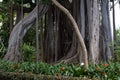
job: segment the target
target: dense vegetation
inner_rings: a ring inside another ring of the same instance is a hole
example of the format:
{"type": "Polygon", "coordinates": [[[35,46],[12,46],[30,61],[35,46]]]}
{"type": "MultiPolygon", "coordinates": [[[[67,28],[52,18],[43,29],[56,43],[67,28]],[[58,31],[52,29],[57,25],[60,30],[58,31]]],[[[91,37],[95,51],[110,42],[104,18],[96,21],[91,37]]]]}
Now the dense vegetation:
{"type": "Polygon", "coordinates": [[[65,76],[78,77],[82,77],[88,79],[86,78],[91,79],[99,79],[106,80],[104,79],[109,80],[107,79],[112,80],[117,80],[120,78],[119,74],[120,76],[120,63],[115,63],[111,62],[110,64],[102,62],[102,63],[96,65],[90,64],[88,69],[85,69],[83,66],[85,65],[81,64],[63,64],[65,63],[52,65],[46,63],[40,62],[39,63],[29,62],[15,63],[2,60],[0,60],[0,72],[11,72],[24,73],[28,73],[28,75],[33,74],[38,74],[51,75],[60,77],[65,76]]]}

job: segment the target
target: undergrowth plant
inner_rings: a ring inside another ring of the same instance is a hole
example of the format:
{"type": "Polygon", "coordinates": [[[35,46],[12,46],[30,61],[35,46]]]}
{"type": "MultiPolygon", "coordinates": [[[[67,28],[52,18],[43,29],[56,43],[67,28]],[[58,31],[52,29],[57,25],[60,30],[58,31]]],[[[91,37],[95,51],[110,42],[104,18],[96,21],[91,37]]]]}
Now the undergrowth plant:
{"type": "Polygon", "coordinates": [[[120,30],[118,30],[120,29],[116,30],[116,41],[114,41],[114,52],[119,63],[120,61],[120,30]]]}
{"type": "Polygon", "coordinates": [[[96,78],[99,79],[106,80],[104,79],[109,80],[107,79],[112,80],[118,80],[120,77],[120,63],[108,63],[110,64],[106,63],[101,63],[97,65],[89,65],[89,68],[87,69],[84,68],[84,65],[76,64],[57,64],[51,65],[46,63],[40,62],[37,63],[33,62],[29,62],[15,63],[2,60],[0,60],[0,72],[14,72],[21,73],[36,74],[51,75],[60,77],[63,76],[81,77],[92,79],[96,78]]]}
{"type": "Polygon", "coordinates": [[[24,61],[31,61],[29,62],[33,61],[31,62],[35,61],[35,47],[32,46],[27,44],[23,44],[22,48],[23,58],[24,61]]]}

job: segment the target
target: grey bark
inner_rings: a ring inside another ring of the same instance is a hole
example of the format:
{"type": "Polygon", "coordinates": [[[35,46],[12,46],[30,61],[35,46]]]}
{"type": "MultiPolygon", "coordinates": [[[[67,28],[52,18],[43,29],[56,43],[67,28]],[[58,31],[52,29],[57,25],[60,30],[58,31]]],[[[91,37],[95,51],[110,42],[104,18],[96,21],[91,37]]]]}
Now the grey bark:
{"type": "Polygon", "coordinates": [[[59,19],[60,15],[60,11],[56,8],[53,6],[52,5],[49,9],[47,14],[45,15],[47,16],[45,30],[46,28],[45,34],[47,34],[43,37],[45,37],[44,42],[44,55],[43,53],[44,57],[44,60],[49,63],[52,63],[57,61],[58,59],[58,54],[59,52],[58,51],[60,50],[59,43],[60,43],[58,37],[59,39],[59,33],[58,35],[59,29],[59,23],[60,17],[59,19]]]}
{"type": "Polygon", "coordinates": [[[88,59],[87,61],[88,57],[87,59],[88,55],[87,57],[87,51],[86,47],[84,43],[84,41],[80,32],[77,24],[72,16],[69,11],[60,4],[55,0],[51,0],[55,5],[56,6],[65,14],[66,14],[68,18],[72,24],[73,26],[73,28],[75,32],[79,42],[79,46],[80,45],[84,55],[83,57],[84,57],[85,68],[88,68],[88,59]]]}
{"type": "Polygon", "coordinates": [[[101,30],[102,30],[101,36],[102,34],[101,39],[100,45],[101,43],[102,48],[100,52],[101,52],[102,55],[103,53],[103,57],[105,61],[109,62],[112,57],[112,54],[110,46],[111,40],[112,42],[111,35],[111,30],[109,18],[109,10],[108,12],[109,9],[108,4],[108,0],[102,0],[101,6],[102,18],[102,25],[101,28],[102,26],[101,30]]]}
{"type": "Polygon", "coordinates": [[[39,35],[38,31],[40,30],[38,30],[39,24],[39,19],[37,18],[39,18],[38,14],[39,8],[38,9],[39,5],[38,7],[39,1],[37,0],[36,3],[37,10],[36,13],[36,62],[38,62],[40,57],[39,56],[39,35]]]}
{"type": "Polygon", "coordinates": [[[91,30],[92,22],[92,15],[93,17],[92,12],[92,0],[86,0],[86,6],[85,4],[86,8],[86,16],[85,14],[86,18],[86,28],[85,26],[86,33],[85,38],[88,51],[88,55],[89,56],[88,59],[89,57],[89,61],[93,60],[93,56],[92,58],[93,55],[90,48],[91,36],[92,28],[91,30]]]}
{"type": "Polygon", "coordinates": [[[50,55],[48,56],[49,58],[48,59],[49,61],[48,62],[53,62],[54,61],[54,52],[55,50],[54,49],[56,49],[54,48],[55,46],[54,46],[54,25],[53,25],[54,24],[54,21],[53,21],[53,14],[51,14],[51,11],[52,11],[52,7],[50,7],[50,10],[48,11],[48,27],[47,28],[49,28],[47,29],[47,35],[49,36],[47,37],[47,46],[46,46],[48,49],[47,49],[48,50],[47,53],[44,54],[50,55]],[[47,46],[48,46],[48,47],[47,46]]]}
{"type": "MultiPolygon", "coordinates": [[[[83,39],[85,39],[85,5],[84,5],[85,4],[85,0],[80,0],[80,22],[78,23],[80,25],[79,27],[80,27],[80,31],[83,38],[83,39]],[[80,24],[79,23],[80,23],[80,24]]],[[[79,56],[81,57],[79,58],[80,63],[83,62],[82,55],[83,55],[81,50],[81,51],[79,56]]]]}
{"type": "Polygon", "coordinates": [[[92,56],[92,59],[93,63],[97,63],[99,58],[99,25],[100,27],[99,22],[99,0],[93,0],[92,5],[92,11],[91,9],[92,13],[92,23],[90,27],[90,33],[91,31],[90,36],[91,36],[90,41],[90,52],[92,56]]]}
{"type": "MultiPolygon", "coordinates": [[[[17,62],[21,60],[21,54],[19,49],[21,45],[21,42],[24,36],[29,29],[35,21],[36,17],[37,13],[36,15],[37,9],[37,7],[35,7],[33,11],[28,14],[23,20],[19,21],[18,25],[17,23],[10,35],[8,49],[6,54],[4,58],[6,60],[17,62]]],[[[48,6],[44,5],[40,5],[39,8],[39,18],[40,18],[44,15],[48,8],[48,6]]]]}

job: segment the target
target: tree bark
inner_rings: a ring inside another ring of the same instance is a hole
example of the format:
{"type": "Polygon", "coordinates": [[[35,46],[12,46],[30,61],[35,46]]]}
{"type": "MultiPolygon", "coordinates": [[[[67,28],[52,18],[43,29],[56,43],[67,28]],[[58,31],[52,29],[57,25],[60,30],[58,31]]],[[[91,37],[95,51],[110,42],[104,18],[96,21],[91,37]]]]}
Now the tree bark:
{"type": "MultiPolygon", "coordinates": [[[[80,28],[81,36],[82,34],[83,39],[85,39],[85,0],[80,0],[80,7],[79,5],[80,9],[79,13],[80,15],[79,14],[80,18],[79,16],[80,20],[78,20],[78,24],[80,28]]],[[[83,55],[82,51],[80,51],[79,60],[81,64],[83,62],[82,55],[83,55]]]]}
{"type": "MultiPolygon", "coordinates": [[[[17,23],[10,35],[8,49],[6,54],[4,58],[6,60],[12,61],[15,62],[21,61],[21,57],[22,59],[21,54],[19,50],[20,46],[21,48],[21,43],[23,42],[21,42],[23,38],[26,33],[30,28],[35,21],[36,17],[37,13],[36,15],[37,9],[37,8],[36,6],[32,12],[27,15],[29,16],[26,16],[23,20],[19,21],[18,25],[17,23]]],[[[40,3],[39,10],[39,18],[41,18],[46,12],[48,8],[49,7],[45,5],[41,5],[40,3]]]]}
{"type": "Polygon", "coordinates": [[[14,3],[10,2],[10,34],[12,32],[13,28],[13,22],[14,24],[13,15],[14,15],[13,12],[13,4],[14,3]]]}
{"type": "Polygon", "coordinates": [[[116,41],[116,34],[115,21],[115,11],[114,0],[112,0],[113,10],[113,31],[114,37],[114,41],[116,41]]]}
{"type": "Polygon", "coordinates": [[[39,36],[38,32],[39,30],[38,29],[39,25],[38,22],[39,24],[39,19],[37,18],[39,18],[38,14],[39,8],[38,10],[39,5],[38,7],[39,1],[37,0],[36,3],[37,10],[36,13],[36,62],[40,61],[39,60],[39,36]]]}
{"type": "Polygon", "coordinates": [[[92,61],[94,64],[98,62],[99,56],[99,25],[100,27],[99,22],[99,1],[97,0],[92,0],[92,4],[91,9],[92,13],[91,11],[92,15],[91,14],[92,18],[92,23],[90,27],[90,32],[89,30],[90,34],[90,52],[92,56],[92,61]]]}
{"type": "Polygon", "coordinates": [[[111,40],[112,42],[111,35],[111,30],[109,18],[109,13],[108,9],[109,11],[108,7],[109,9],[108,4],[108,0],[102,0],[101,3],[101,7],[102,21],[101,31],[101,35],[100,40],[101,38],[100,42],[101,40],[100,44],[102,47],[100,49],[101,54],[103,55],[102,58],[103,60],[109,62],[111,60],[113,53],[112,55],[112,51],[110,46],[111,40]]]}
{"type": "Polygon", "coordinates": [[[63,13],[67,15],[68,18],[71,22],[73,26],[73,30],[74,29],[76,34],[79,41],[79,43],[81,47],[83,52],[84,58],[85,67],[88,68],[88,63],[87,56],[88,58],[87,54],[87,50],[86,47],[84,43],[84,41],[81,35],[77,24],[72,16],[69,11],[65,8],[59,3],[55,0],[51,0],[63,13]]]}

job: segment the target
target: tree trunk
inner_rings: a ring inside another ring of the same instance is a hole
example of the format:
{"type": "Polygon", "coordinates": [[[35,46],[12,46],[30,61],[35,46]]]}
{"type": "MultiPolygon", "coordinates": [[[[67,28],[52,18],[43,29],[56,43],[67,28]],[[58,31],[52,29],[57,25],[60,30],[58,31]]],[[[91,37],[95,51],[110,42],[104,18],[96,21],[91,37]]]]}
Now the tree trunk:
{"type": "Polygon", "coordinates": [[[83,52],[84,58],[85,67],[87,68],[88,67],[88,63],[87,59],[88,55],[87,57],[87,51],[86,47],[84,43],[84,41],[81,35],[78,27],[77,24],[72,16],[69,11],[60,4],[55,0],[51,0],[63,13],[67,15],[68,19],[70,20],[73,26],[73,30],[74,29],[76,34],[79,41],[79,43],[81,47],[83,52]]]}
{"type": "Polygon", "coordinates": [[[14,3],[10,2],[10,34],[12,32],[13,28],[13,22],[14,24],[13,15],[14,15],[13,12],[13,4],[14,3]]]}
{"type": "Polygon", "coordinates": [[[91,9],[92,13],[91,11],[92,15],[91,14],[92,19],[92,23],[90,27],[90,32],[89,30],[90,34],[90,54],[92,55],[92,59],[93,63],[97,63],[99,58],[99,25],[100,27],[99,22],[99,0],[92,0],[92,5],[91,9]]]}
{"type": "Polygon", "coordinates": [[[37,18],[39,18],[38,14],[39,8],[38,10],[39,5],[38,7],[39,1],[37,0],[36,3],[37,10],[36,13],[36,62],[38,62],[40,57],[39,56],[39,34],[38,33],[39,29],[38,31],[39,24],[37,23],[39,23],[39,19],[37,18]]]}
{"type": "MultiPolygon", "coordinates": [[[[9,45],[8,48],[7,53],[4,58],[6,60],[17,62],[21,60],[21,54],[19,50],[19,49],[21,46],[21,42],[24,36],[29,29],[35,21],[36,17],[37,8],[36,6],[32,12],[27,15],[29,16],[26,16],[23,20],[19,21],[18,25],[17,23],[10,35],[9,41],[9,45]]],[[[41,18],[46,12],[48,8],[48,6],[44,5],[40,5],[39,8],[39,18],[41,18]]]]}
{"type": "Polygon", "coordinates": [[[116,41],[116,34],[115,21],[115,11],[114,0],[112,0],[113,12],[113,32],[114,36],[112,37],[114,37],[114,41],[116,41]]]}
{"type": "MultiPolygon", "coordinates": [[[[78,24],[80,28],[81,36],[82,34],[83,39],[85,39],[85,0],[80,0],[80,11],[79,13],[80,15],[79,14],[80,18],[79,19],[81,20],[78,20],[78,24]]],[[[82,51],[80,51],[79,60],[81,64],[83,62],[82,55],[83,55],[82,51]]]]}
{"type": "Polygon", "coordinates": [[[102,0],[101,5],[102,20],[101,32],[100,43],[101,47],[102,46],[100,49],[100,53],[102,54],[102,59],[105,61],[109,62],[111,60],[112,56],[112,51],[110,46],[111,40],[112,42],[111,35],[111,30],[109,18],[109,10],[108,12],[109,9],[108,4],[108,0],[102,0]]]}
{"type": "Polygon", "coordinates": [[[46,17],[48,18],[46,20],[47,20],[47,23],[46,23],[47,25],[45,26],[46,27],[46,31],[45,32],[46,33],[46,36],[45,36],[46,38],[45,38],[45,43],[44,44],[46,45],[44,47],[45,49],[44,50],[45,50],[44,54],[43,54],[46,59],[45,60],[46,62],[51,63],[54,62],[54,55],[55,55],[55,44],[54,43],[55,40],[54,40],[54,35],[56,35],[54,34],[54,20],[53,19],[54,18],[54,15],[53,15],[53,7],[51,6],[48,11],[48,12],[47,12],[46,17]],[[49,25],[48,24],[49,24],[49,25]]]}

